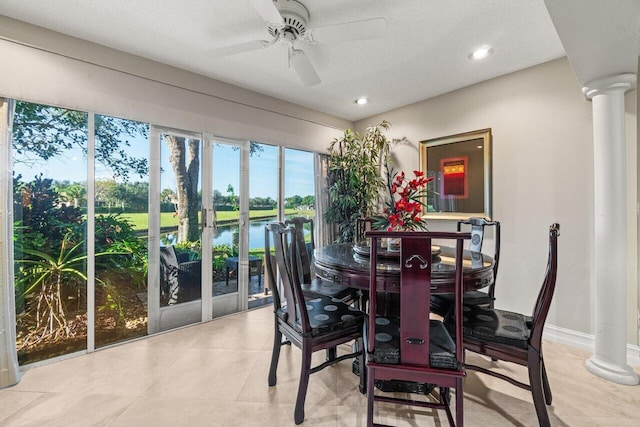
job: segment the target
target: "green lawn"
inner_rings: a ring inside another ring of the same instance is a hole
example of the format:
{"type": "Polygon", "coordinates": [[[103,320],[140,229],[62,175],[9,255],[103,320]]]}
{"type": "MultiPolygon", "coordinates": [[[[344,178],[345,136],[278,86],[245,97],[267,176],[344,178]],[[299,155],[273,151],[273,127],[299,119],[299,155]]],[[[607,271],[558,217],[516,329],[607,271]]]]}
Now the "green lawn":
{"type": "MultiPolygon", "coordinates": [[[[119,216],[124,219],[128,220],[132,225],[134,229],[138,231],[147,230],[148,226],[148,213],[124,213],[119,216]]],[[[161,227],[178,227],[178,218],[172,212],[162,212],[160,220],[161,227]]],[[[238,216],[238,211],[221,211],[217,213],[217,221],[224,222],[237,220],[238,216]]],[[[277,215],[277,209],[271,210],[250,211],[249,215],[251,219],[255,218],[274,217],[277,215]]],[[[284,213],[288,215],[293,214],[303,216],[314,216],[314,210],[304,210],[286,209],[284,213]]]]}

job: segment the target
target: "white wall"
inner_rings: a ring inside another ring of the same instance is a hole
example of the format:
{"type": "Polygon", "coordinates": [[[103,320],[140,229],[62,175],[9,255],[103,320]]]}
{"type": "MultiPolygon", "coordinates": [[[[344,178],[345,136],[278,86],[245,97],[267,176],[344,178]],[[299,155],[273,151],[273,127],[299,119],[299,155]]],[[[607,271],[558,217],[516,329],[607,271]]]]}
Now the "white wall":
{"type": "MultiPolygon", "coordinates": [[[[591,103],[585,99],[567,60],[563,58],[357,122],[356,129],[360,130],[386,119],[393,125],[387,136],[394,138],[407,137],[412,144],[397,148],[399,166],[406,171],[419,167],[418,141],[490,127],[493,135],[493,217],[502,223],[501,261],[496,290],[497,307],[526,313],[531,311],[544,274],[548,241],[548,226],[555,221],[561,224],[561,236],[559,240],[559,271],[556,291],[547,324],[570,330],[569,334],[593,334],[592,318],[593,304],[591,266],[593,239],[593,142],[591,103]]],[[[635,90],[626,95],[627,131],[629,142],[629,242],[629,305],[628,343],[637,344],[637,260],[636,185],[637,97],[635,90]]],[[[455,226],[451,221],[430,219],[430,230],[450,229],[455,226]]]]}
{"type": "Polygon", "coordinates": [[[247,139],[315,151],[323,151],[326,144],[341,133],[342,128],[352,126],[351,122],[195,74],[0,16],[0,56],[3,60],[0,69],[0,96],[99,113],[192,131],[208,132],[230,138],[247,139]]]}

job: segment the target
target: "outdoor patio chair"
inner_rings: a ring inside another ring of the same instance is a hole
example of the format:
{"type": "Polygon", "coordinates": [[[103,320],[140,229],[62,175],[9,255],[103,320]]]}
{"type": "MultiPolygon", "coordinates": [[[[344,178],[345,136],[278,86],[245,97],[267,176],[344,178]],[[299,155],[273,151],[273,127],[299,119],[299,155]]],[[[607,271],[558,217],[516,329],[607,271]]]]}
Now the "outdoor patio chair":
{"type": "Polygon", "coordinates": [[[160,285],[162,305],[172,305],[201,298],[201,260],[188,261],[188,258],[177,253],[174,246],[162,246],[160,249],[160,273],[161,281],[160,285]]]}

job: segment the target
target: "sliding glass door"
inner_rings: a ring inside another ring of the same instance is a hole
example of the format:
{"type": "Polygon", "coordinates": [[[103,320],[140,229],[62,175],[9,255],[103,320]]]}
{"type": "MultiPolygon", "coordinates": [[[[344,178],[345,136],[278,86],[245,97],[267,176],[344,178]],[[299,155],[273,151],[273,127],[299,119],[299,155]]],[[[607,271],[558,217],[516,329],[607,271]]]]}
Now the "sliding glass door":
{"type": "Polygon", "coordinates": [[[13,118],[13,137],[5,166],[13,171],[13,281],[15,286],[16,342],[20,364],[24,365],[72,353],[88,351],[138,337],[209,320],[270,302],[264,274],[264,224],[274,220],[294,215],[314,216],[312,153],[254,142],[233,140],[202,133],[165,128],[121,118],[17,101],[13,118]]]}
{"type": "Polygon", "coordinates": [[[204,134],[152,126],[150,134],[151,147],[149,215],[149,334],[203,321],[245,309],[249,282],[252,272],[261,272],[262,267],[249,259],[247,251],[248,197],[247,175],[248,142],[228,140],[204,134]]]}
{"type": "Polygon", "coordinates": [[[149,281],[148,288],[149,334],[186,325],[200,322],[202,318],[203,273],[209,271],[203,261],[202,240],[202,170],[203,146],[201,134],[160,128],[152,126],[150,134],[151,155],[150,161],[149,234],[149,281]]]}
{"type": "Polygon", "coordinates": [[[148,125],[130,120],[20,101],[16,101],[12,148],[13,191],[13,222],[14,277],[17,319],[17,348],[21,364],[28,364],[78,351],[84,351],[145,335],[147,318],[146,295],[147,252],[146,239],[148,202],[148,125]]]}
{"type": "MultiPolygon", "coordinates": [[[[280,147],[255,142],[251,142],[250,151],[250,187],[249,210],[250,217],[249,240],[249,256],[256,263],[256,257],[263,263],[265,259],[264,251],[265,241],[265,226],[278,218],[279,181],[279,171],[280,147]]],[[[263,273],[262,276],[251,276],[248,298],[248,307],[253,308],[272,303],[272,295],[269,289],[270,284],[267,277],[263,273]]]]}
{"type": "Polygon", "coordinates": [[[208,174],[206,179],[210,187],[211,200],[206,204],[213,213],[213,220],[208,223],[212,225],[206,229],[207,236],[204,241],[210,242],[208,248],[212,250],[210,257],[213,261],[212,294],[210,317],[214,318],[246,309],[249,288],[255,286],[255,282],[262,282],[262,260],[248,255],[248,231],[249,217],[248,176],[249,142],[208,136],[207,143],[210,153],[211,167],[207,169],[208,174]]]}
{"type": "Polygon", "coordinates": [[[17,351],[20,364],[30,363],[86,349],[87,285],[87,229],[86,216],[87,165],[86,160],[88,127],[87,113],[43,105],[17,101],[14,116],[12,148],[13,146],[14,272],[16,311],[17,351]]]}

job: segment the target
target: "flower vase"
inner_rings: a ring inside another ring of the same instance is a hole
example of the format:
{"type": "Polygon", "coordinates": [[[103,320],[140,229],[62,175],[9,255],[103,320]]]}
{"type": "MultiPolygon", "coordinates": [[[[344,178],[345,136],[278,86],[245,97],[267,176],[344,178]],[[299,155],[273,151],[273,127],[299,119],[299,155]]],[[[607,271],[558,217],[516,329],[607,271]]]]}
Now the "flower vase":
{"type": "Polygon", "coordinates": [[[387,248],[388,252],[400,252],[401,240],[400,238],[388,238],[387,241],[387,248]]]}

